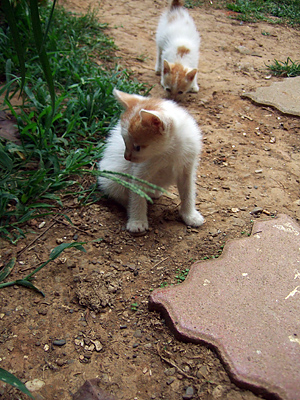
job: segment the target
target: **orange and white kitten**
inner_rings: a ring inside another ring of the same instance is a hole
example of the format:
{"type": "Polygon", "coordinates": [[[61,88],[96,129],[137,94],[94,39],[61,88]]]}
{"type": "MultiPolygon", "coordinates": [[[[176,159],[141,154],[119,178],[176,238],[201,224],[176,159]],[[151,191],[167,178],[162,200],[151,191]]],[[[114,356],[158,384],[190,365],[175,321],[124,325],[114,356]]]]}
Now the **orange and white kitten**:
{"type": "Polygon", "coordinates": [[[172,98],[180,98],[181,95],[190,92],[198,92],[199,88],[197,82],[197,72],[199,55],[200,41],[200,36],[195,25],[194,21],[185,8],[184,9],[182,0],[172,0],[169,9],[164,12],[160,18],[156,34],[157,54],[157,59],[155,69],[157,75],[161,75],[161,84],[172,98]]]}
{"type": "MultiPolygon", "coordinates": [[[[167,189],[170,185],[177,184],[181,201],[180,214],[184,222],[190,226],[199,226],[203,224],[204,218],[195,208],[195,182],[198,159],[202,144],[201,132],[195,121],[186,111],[171,100],[165,100],[124,93],[114,88],[114,95],[118,101],[125,109],[117,125],[113,128],[108,137],[101,161],[99,163],[99,169],[103,170],[127,173],[167,189]]],[[[147,208],[147,201],[143,198],[116,182],[99,176],[98,182],[103,192],[127,208],[128,216],[127,229],[131,232],[142,232],[148,229],[147,208]]],[[[153,197],[159,197],[160,193],[153,197]]]]}

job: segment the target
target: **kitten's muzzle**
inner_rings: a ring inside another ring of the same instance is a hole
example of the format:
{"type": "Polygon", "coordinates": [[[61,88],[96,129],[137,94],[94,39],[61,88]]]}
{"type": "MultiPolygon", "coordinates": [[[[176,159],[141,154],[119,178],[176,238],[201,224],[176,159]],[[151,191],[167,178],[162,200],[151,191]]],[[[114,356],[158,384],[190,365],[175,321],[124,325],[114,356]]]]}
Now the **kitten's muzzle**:
{"type": "Polygon", "coordinates": [[[127,151],[125,151],[124,156],[124,158],[128,161],[132,161],[132,153],[127,151]]]}

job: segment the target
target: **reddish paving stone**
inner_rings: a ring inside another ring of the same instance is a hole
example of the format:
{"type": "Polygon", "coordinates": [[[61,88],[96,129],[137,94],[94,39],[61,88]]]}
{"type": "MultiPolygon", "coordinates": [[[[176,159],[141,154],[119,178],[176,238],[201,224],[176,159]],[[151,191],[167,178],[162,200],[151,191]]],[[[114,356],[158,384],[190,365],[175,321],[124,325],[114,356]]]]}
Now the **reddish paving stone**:
{"type": "Polygon", "coordinates": [[[213,347],[220,356],[233,381],[241,386],[249,388],[259,393],[286,400],[300,400],[300,229],[298,224],[286,215],[279,215],[276,219],[255,222],[250,237],[227,242],[222,254],[218,259],[196,262],[192,267],[184,283],[167,288],[155,290],[150,297],[149,308],[162,312],[177,336],[182,339],[199,343],[205,343],[213,347]]]}

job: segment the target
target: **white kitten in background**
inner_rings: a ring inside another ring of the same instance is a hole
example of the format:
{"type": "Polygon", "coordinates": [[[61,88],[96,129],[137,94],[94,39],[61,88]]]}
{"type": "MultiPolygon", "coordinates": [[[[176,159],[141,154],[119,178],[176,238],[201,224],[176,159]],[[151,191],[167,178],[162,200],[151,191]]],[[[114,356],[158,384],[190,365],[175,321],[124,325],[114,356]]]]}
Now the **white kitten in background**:
{"type": "Polygon", "coordinates": [[[183,8],[183,1],[179,0],[172,0],[169,9],[164,12],[160,18],[156,34],[157,52],[157,59],[155,68],[156,74],[161,75],[161,84],[172,98],[178,97],[188,92],[198,92],[199,88],[197,82],[197,72],[199,56],[200,40],[200,36],[196,28],[194,21],[185,8],[183,8]]]}
{"type": "MultiPolygon", "coordinates": [[[[184,222],[190,226],[199,226],[203,224],[204,218],[195,208],[195,182],[198,159],[202,144],[201,132],[193,118],[181,107],[172,101],[139,96],[125,93],[114,89],[114,95],[118,101],[125,109],[117,125],[113,128],[108,137],[101,161],[99,163],[99,169],[103,170],[127,173],[167,189],[170,185],[177,184],[181,201],[180,214],[184,222]]],[[[147,201],[143,198],[116,182],[100,176],[97,180],[104,193],[126,207],[128,215],[127,229],[131,232],[143,232],[148,229],[147,208],[147,201]]]]}

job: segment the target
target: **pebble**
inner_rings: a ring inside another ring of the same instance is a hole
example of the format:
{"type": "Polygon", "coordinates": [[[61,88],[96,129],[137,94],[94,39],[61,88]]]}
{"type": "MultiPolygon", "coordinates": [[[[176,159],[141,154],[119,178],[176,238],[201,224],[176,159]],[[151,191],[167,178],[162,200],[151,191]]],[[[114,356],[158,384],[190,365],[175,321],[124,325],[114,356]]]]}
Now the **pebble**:
{"type": "Polygon", "coordinates": [[[217,385],[213,390],[212,395],[214,400],[215,399],[223,399],[224,397],[225,388],[221,385],[217,385]]]}
{"type": "Polygon", "coordinates": [[[45,344],[44,347],[44,351],[47,351],[45,352],[49,351],[50,348],[48,344],[45,344]]]}
{"type": "Polygon", "coordinates": [[[183,395],[183,399],[187,400],[188,399],[192,399],[194,395],[194,388],[192,386],[188,386],[186,389],[185,393],[183,395]]]}
{"type": "Polygon", "coordinates": [[[40,390],[45,384],[45,382],[41,380],[37,379],[33,379],[32,381],[27,381],[25,384],[26,388],[31,392],[40,390]]]}
{"type": "Polygon", "coordinates": [[[103,346],[99,340],[92,340],[90,341],[94,344],[95,348],[96,351],[99,352],[102,350],[103,346]]]}
{"type": "Polygon", "coordinates": [[[142,336],[142,331],[139,329],[137,329],[134,333],[134,337],[139,338],[143,337],[142,336]]]}
{"type": "Polygon", "coordinates": [[[168,368],[164,370],[164,374],[167,376],[173,376],[176,372],[176,371],[175,367],[171,367],[173,368],[168,368]]]}
{"type": "Polygon", "coordinates": [[[255,207],[250,213],[251,215],[255,215],[259,214],[263,212],[263,208],[259,207],[255,207]]]}
{"type": "Polygon", "coordinates": [[[167,380],[166,384],[167,382],[167,385],[171,385],[174,381],[175,379],[172,377],[171,377],[167,380]]]}
{"type": "Polygon", "coordinates": [[[53,341],[53,345],[58,346],[62,346],[66,344],[66,340],[64,339],[57,339],[53,341]]]}

